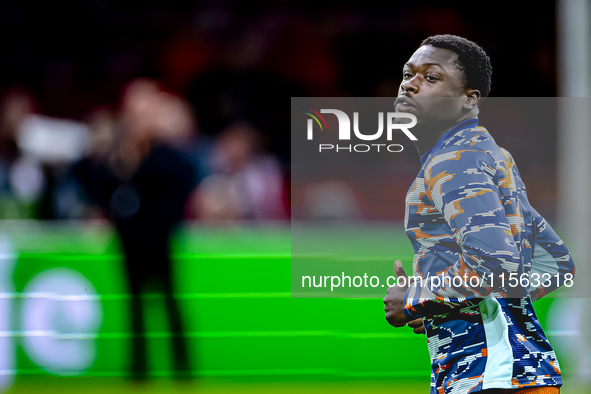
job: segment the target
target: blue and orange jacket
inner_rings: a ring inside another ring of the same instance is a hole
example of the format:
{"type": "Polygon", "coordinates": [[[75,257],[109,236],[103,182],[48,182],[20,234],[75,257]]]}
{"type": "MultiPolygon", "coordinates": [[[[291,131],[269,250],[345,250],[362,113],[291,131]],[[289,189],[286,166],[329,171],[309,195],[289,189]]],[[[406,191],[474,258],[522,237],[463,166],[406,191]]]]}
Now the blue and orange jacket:
{"type": "Polygon", "coordinates": [[[413,276],[425,280],[414,282],[407,291],[403,308],[408,319],[422,318],[427,334],[432,367],[431,393],[459,394],[494,388],[516,388],[534,386],[560,386],[562,382],[559,364],[534,312],[531,302],[564,285],[571,286],[575,271],[574,263],[567,248],[544,218],[529,205],[524,184],[511,155],[497,144],[485,128],[478,126],[478,119],[469,119],[457,125],[440,138],[436,145],[421,158],[422,167],[406,196],[405,229],[414,249],[413,276]],[[462,280],[452,281],[455,276],[462,280]]]}

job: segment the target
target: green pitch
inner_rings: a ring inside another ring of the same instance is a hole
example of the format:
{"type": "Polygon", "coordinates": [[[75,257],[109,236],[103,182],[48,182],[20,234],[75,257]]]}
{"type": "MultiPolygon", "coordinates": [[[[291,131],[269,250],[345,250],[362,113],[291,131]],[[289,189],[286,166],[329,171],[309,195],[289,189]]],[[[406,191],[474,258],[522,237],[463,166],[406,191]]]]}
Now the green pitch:
{"type": "MultiPolygon", "coordinates": [[[[8,234],[15,251],[14,288],[21,296],[14,300],[11,316],[15,332],[24,332],[26,295],[22,294],[40,273],[59,267],[77,272],[92,284],[90,298],[100,313],[97,324],[83,335],[85,345],[94,349],[92,363],[72,373],[42,362],[22,337],[14,337],[17,377],[10,391],[15,393],[52,392],[69,393],[129,392],[272,393],[351,393],[355,392],[394,393],[428,392],[430,364],[425,336],[414,335],[410,329],[394,329],[385,322],[381,298],[291,298],[291,240],[289,227],[184,227],[175,238],[175,260],[176,296],[181,305],[195,381],[176,383],[168,379],[172,367],[169,329],[165,318],[162,296],[152,289],[146,289],[149,363],[154,380],[139,387],[124,379],[129,361],[129,311],[126,280],[116,237],[111,229],[103,226],[61,226],[30,223],[11,223],[0,226],[3,234],[8,234]]],[[[402,232],[392,242],[409,273],[411,253],[402,232]]],[[[542,324],[551,299],[536,302],[536,309],[542,324]]]]}

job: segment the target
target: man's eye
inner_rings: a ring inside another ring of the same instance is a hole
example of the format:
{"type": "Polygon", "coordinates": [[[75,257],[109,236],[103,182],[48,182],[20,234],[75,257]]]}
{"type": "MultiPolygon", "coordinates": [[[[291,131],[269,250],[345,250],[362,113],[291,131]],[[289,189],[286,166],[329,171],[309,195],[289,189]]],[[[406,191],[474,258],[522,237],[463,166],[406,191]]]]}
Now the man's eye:
{"type": "Polygon", "coordinates": [[[403,73],[403,78],[406,80],[410,79],[411,77],[412,79],[412,74],[407,72],[405,73],[403,73]]]}
{"type": "Polygon", "coordinates": [[[429,75],[425,77],[426,80],[430,82],[434,82],[438,80],[438,78],[433,76],[429,76],[429,75]]]}

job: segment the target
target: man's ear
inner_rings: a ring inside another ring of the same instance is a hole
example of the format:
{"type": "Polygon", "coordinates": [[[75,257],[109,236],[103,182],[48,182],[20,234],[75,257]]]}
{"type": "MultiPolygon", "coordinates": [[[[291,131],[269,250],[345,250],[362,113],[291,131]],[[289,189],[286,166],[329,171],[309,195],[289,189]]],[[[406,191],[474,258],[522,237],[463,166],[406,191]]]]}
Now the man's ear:
{"type": "Polygon", "coordinates": [[[467,89],[465,92],[466,96],[466,100],[464,104],[464,108],[468,109],[466,110],[471,110],[477,107],[481,97],[481,94],[479,90],[473,89],[467,89]]]}

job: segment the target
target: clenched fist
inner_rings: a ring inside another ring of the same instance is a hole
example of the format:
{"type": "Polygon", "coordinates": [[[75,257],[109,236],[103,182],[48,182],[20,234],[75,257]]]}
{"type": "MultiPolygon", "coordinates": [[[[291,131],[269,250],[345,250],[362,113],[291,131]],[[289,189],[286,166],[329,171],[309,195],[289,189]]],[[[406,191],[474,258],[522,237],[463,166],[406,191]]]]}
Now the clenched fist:
{"type": "MultiPolygon", "coordinates": [[[[405,281],[407,285],[403,286],[395,285],[388,288],[386,297],[383,300],[385,305],[384,309],[386,314],[386,319],[388,323],[395,327],[403,327],[409,322],[404,313],[404,306],[403,304],[406,292],[409,286],[408,281],[405,281]]],[[[394,269],[397,279],[403,276],[407,276],[399,259],[394,264],[394,269]]]]}

